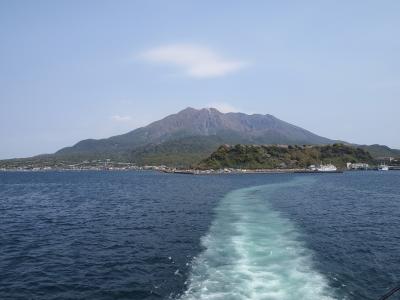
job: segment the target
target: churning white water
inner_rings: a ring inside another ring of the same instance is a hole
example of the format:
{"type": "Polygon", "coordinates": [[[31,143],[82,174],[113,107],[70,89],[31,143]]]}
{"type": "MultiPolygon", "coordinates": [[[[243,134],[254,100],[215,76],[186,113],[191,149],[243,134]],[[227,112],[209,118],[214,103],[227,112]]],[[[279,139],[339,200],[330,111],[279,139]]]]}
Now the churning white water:
{"type": "Polygon", "coordinates": [[[302,183],[294,181],[286,184],[274,184],[237,190],[228,194],[221,201],[216,209],[216,215],[209,232],[201,241],[205,249],[194,261],[188,284],[188,289],[180,299],[212,299],[219,300],[252,299],[307,300],[316,299],[320,300],[333,298],[329,293],[329,289],[325,279],[313,266],[310,252],[301,240],[301,236],[293,223],[271,208],[268,199],[279,189],[302,183]]]}

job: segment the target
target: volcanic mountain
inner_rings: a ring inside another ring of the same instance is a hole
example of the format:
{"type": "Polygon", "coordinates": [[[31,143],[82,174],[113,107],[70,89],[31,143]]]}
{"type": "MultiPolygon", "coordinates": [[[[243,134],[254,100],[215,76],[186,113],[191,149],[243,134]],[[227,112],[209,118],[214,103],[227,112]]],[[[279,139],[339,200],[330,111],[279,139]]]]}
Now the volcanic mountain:
{"type": "MultiPolygon", "coordinates": [[[[197,158],[211,153],[218,145],[239,143],[246,144],[308,144],[317,145],[334,143],[334,141],[317,135],[309,131],[283,121],[271,115],[235,113],[222,113],[214,108],[193,109],[189,107],[177,113],[168,116],[147,126],[136,129],[125,134],[115,136],[105,139],[91,139],[83,140],[71,147],[63,148],[54,154],[58,156],[90,158],[97,157],[124,157],[134,161],[140,161],[146,155],[155,157],[173,155],[183,152],[197,158]]],[[[161,163],[163,159],[156,161],[161,163]]]]}

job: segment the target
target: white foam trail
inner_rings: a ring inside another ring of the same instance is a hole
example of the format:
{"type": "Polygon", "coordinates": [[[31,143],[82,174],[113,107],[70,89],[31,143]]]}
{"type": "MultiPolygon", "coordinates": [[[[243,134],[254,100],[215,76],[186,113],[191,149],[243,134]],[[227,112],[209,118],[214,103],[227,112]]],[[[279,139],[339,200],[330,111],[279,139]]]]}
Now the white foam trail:
{"type": "Polygon", "coordinates": [[[325,278],[313,268],[311,253],[301,241],[301,236],[291,222],[272,209],[268,202],[271,192],[289,185],[297,184],[292,182],[287,184],[276,184],[237,190],[226,195],[216,209],[216,217],[210,228],[209,234],[201,240],[205,250],[199,257],[194,260],[187,290],[181,297],[182,300],[196,299],[231,300],[241,299],[289,300],[332,299],[325,278]]]}

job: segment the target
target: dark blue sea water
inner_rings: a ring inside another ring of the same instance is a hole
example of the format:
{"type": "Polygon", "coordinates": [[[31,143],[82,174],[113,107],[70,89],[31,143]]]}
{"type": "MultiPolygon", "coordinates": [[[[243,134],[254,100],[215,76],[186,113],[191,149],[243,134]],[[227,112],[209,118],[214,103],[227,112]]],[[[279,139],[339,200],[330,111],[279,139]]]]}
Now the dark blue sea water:
{"type": "Polygon", "coordinates": [[[377,299],[391,288],[400,284],[400,172],[363,172],[311,175],[307,174],[190,176],[142,172],[88,172],[0,172],[0,299],[246,299],[377,299]]]}

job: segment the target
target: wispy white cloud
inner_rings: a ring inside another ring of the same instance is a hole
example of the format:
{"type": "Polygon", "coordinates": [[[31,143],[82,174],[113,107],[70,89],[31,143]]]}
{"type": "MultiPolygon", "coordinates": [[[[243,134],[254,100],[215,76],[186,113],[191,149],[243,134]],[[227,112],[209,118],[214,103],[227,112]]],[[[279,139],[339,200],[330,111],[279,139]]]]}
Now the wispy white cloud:
{"type": "Polygon", "coordinates": [[[215,102],[208,104],[207,107],[214,108],[220,111],[221,112],[225,113],[232,112],[240,112],[241,110],[228,103],[224,102],[215,102]]]}
{"type": "Polygon", "coordinates": [[[239,71],[248,65],[246,62],[238,60],[229,60],[225,58],[208,48],[187,44],[176,44],[172,45],[167,45],[151,49],[141,54],[140,57],[145,60],[154,63],[159,63],[172,65],[181,68],[186,75],[197,78],[203,78],[218,77],[239,71]]]}
{"type": "Polygon", "coordinates": [[[110,117],[111,120],[117,122],[128,122],[132,120],[133,119],[129,116],[114,115],[110,117]]]}

